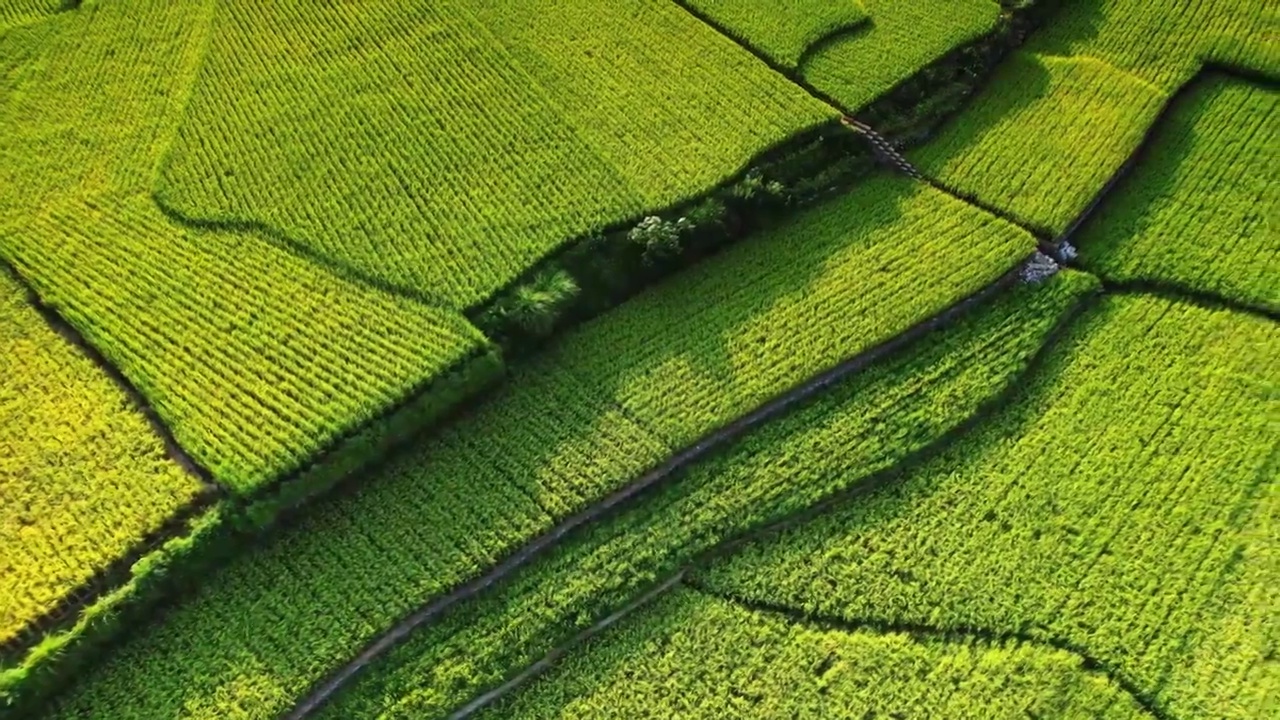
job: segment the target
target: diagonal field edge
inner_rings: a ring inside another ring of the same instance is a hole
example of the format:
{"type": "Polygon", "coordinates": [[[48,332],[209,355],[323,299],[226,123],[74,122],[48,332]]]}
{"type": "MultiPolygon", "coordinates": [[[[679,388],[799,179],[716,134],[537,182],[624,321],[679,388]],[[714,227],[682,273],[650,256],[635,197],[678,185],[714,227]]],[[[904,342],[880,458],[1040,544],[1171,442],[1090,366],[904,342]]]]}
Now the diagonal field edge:
{"type": "Polygon", "coordinates": [[[390,296],[402,298],[424,306],[446,311],[460,312],[457,308],[428,292],[416,288],[387,281],[346,263],[327,256],[302,243],[274,226],[258,220],[225,218],[207,218],[190,215],[168,202],[158,193],[152,192],[149,197],[153,205],[169,220],[183,227],[204,231],[259,235],[274,245],[325,271],[335,277],[359,286],[375,290],[390,296]]]}
{"type": "Polygon", "coordinates": [[[628,502],[669,480],[687,467],[726,447],[755,427],[784,414],[840,381],[927,335],[1016,284],[1025,259],[978,291],[896,335],[787,390],[748,413],[710,432],[634,480],[567,518],[511,554],[485,573],[428,602],[371,641],[356,655],[315,686],[282,717],[288,720],[306,719],[364,668],[383,655],[419,627],[439,617],[456,605],[477,595],[548,552],[574,530],[604,517],[628,502]]]}
{"type": "Polygon", "coordinates": [[[1012,640],[1029,645],[1064,651],[1081,659],[1083,671],[1103,675],[1133,699],[1143,711],[1157,720],[1174,720],[1173,716],[1122,672],[1093,656],[1084,648],[1068,641],[1057,638],[1038,638],[1025,633],[993,630],[988,628],[964,626],[946,629],[924,624],[849,620],[820,614],[810,614],[788,605],[744,598],[711,589],[694,579],[682,574],[684,586],[699,594],[736,605],[749,611],[779,615],[791,622],[819,628],[848,632],[872,631],[884,634],[899,633],[919,637],[947,640],[972,639],[991,644],[1012,640]]]}
{"type": "Polygon", "coordinates": [[[1237,313],[1248,315],[1273,322],[1280,322],[1280,308],[1252,304],[1224,297],[1215,293],[1192,287],[1184,283],[1160,280],[1141,279],[1126,281],[1112,281],[1093,271],[1087,264],[1072,260],[1067,266],[1099,277],[1106,292],[1118,295],[1142,295],[1162,297],[1177,300],[1210,309],[1224,309],[1237,313]]]}
{"type": "MultiPolygon", "coordinates": [[[[735,552],[750,543],[772,536],[831,511],[848,502],[871,493],[897,480],[905,467],[911,467],[934,456],[997,412],[1008,406],[1027,380],[1036,374],[1064,336],[1086,310],[1094,304],[1101,293],[1093,293],[1080,300],[1063,314],[1022,370],[1013,376],[1002,390],[983,401],[974,413],[920,448],[906,455],[893,465],[865,476],[852,484],[813,504],[745,529],[695,554],[675,571],[652,587],[670,589],[676,581],[711,561],[735,552]]],[[[587,639],[603,629],[601,620],[550,651],[543,659],[553,658],[552,662],[539,661],[530,666],[538,668],[538,672],[521,671],[498,687],[504,691],[500,694],[490,691],[483,694],[484,704],[473,701],[462,706],[448,716],[450,720],[462,720],[514,690],[521,684],[551,666],[554,661],[569,651],[579,638],[587,639]]],[[[626,606],[632,611],[639,608],[641,602],[626,606]]],[[[607,619],[611,625],[619,619],[611,615],[607,619]]]]}

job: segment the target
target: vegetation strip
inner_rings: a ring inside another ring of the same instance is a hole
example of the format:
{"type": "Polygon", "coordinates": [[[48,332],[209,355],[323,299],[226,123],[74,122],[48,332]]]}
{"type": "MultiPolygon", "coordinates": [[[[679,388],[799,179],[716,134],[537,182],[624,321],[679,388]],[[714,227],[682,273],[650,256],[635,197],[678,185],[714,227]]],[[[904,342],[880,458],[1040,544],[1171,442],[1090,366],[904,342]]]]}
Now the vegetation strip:
{"type": "Polygon", "coordinates": [[[206,490],[181,507],[157,528],[140,538],[136,545],[126,553],[113,560],[80,585],[70,590],[55,607],[30,621],[24,629],[7,641],[0,644],[0,661],[6,664],[15,660],[39,644],[52,633],[66,630],[76,622],[83,611],[126,582],[133,573],[133,565],[171,540],[183,536],[190,531],[192,521],[222,498],[223,494],[216,490],[206,490]]]}
{"type": "MultiPolygon", "coordinates": [[[[1107,292],[1118,295],[1147,295],[1179,300],[1207,308],[1224,308],[1243,315],[1252,316],[1280,323],[1280,310],[1262,307],[1234,300],[1179,283],[1149,280],[1117,281],[1101,278],[1103,285],[1107,292]]],[[[1068,263],[1068,267],[1079,267],[1078,263],[1068,263]]],[[[1086,268],[1080,270],[1088,272],[1086,268]]]]}
{"type": "Polygon", "coordinates": [[[781,415],[830,386],[910,344],[932,331],[948,324],[974,307],[1018,282],[1022,262],[995,281],[940,313],[921,322],[888,340],[808,380],[741,417],[709,434],[672,456],[661,465],[567,519],[505,559],[483,575],[430,602],[388,630],[304,697],[285,717],[292,720],[308,717],[362,669],[392,648],[416,628],[436,618],[457,604],[479,594],[545,553],[576,528],[598,520],[625,503],[659,485],[688,466],[723,448],[751,429],[781,415]]]}

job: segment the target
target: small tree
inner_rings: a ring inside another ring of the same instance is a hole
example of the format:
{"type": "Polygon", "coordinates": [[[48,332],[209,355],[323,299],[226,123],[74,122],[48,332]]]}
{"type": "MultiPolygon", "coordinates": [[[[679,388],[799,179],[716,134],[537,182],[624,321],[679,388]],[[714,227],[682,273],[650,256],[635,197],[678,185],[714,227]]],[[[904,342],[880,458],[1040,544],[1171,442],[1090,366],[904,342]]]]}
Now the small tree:
{"type": "Polygon", "coordinates": [[[643,247],[642,259],[645,263],[651,265],[662,259],[680,253],[680,234],[690,226],[687,219],[681,218],[675,222],[668,222],[657,216],[650,216],[645,218],[627,234],[629,240],[643,247]]]}

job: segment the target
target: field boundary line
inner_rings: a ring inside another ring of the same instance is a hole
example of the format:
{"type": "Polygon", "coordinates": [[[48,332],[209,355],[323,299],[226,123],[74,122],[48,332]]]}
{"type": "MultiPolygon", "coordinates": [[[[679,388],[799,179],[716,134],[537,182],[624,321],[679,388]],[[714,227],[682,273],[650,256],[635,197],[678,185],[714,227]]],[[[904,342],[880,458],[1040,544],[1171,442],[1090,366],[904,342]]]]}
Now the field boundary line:
{"type": "Polygon", "coordinates": [[[116,385],[127,397],[134,410],[140,413],[164,445],[167,456],[189,474],[195,477],[207,488],[225,489],[213,479],[212,473],[187,453],[177,440],[172,431],[137,387],[69,322],[54,305],[45,302],[33,285],[17,269],[7,258],[0,257],[0,266],[18,283],[25,293],[28,304],[38,312],[49,328],[86,357],[116,385]]]}
{"type": "MultiPolygon", "coordinates": [[[[892,465],[864,476],[847,486],[812,504],[744,529],[692,555],[657,584],[663,585],[677,576],[685,578],[709,562],[737,551],[747,544],[771,537],[798,525],[835,510],[846,503],[874,492],[891,484],[906,470],[935,456],[978,425],[1009,406],[1023,389],[1028,378],[1034,377],[1083,314],[1095,305],[1104,292],[1100,290],[1084,296],[1065,312],[1029,359],[1025,367],[1011,378],[1002,390],[982,401],[975,412],[923,446],[908,454],[892,465]]],[[[498,700],[553,664],[539,661],[533,664],[540,669],[533,673],[523,670],[501,685],[502,693],[485,692],[486,705],[498,700]],[[520,678],[521,683],[512,683],[514,678],[520,678]]],[[[545,657],[561,657],[572,649],[576,638],[594,635],[589,626],[569,640],[554,648],[545,657]]],[[[472,701],[448,716],[450,720],[463,720],[483,708],[472,701]]]]}
{"type": "Polygon", "coordinates": [[[314,686],[282,717],[288,720],[306,719],[364,668],[383,655],[419,627],[439,617],[456,605],[477,595],[553,549],[572,531],[605,517],[628,502],[662,484],[692,464],[708,457],[734,442],[748,431],[791,410],[836,383],[940,328],[1017,283],[1029,256],[975,292],[899,333],[786,390],[747,413],[707,433],[635,479],[566,518],[514,551],[484,573],[442,595],[438,595],[368,642],[361,651],[314,686]]]}
{"type": "Polygon", "coordinates": [[[10,664],[21,665],[24,655],[54,633],[64,630],[79,621],[82,612],[103,596],[125,585],[131,577],[133,565],[154,552],[171,540],[185,536],[191,529],[191,522],[226,496],[220,489],[205,487],[166,518],[161,525],[147,533],[127,551],[96,571],[91,577],[65,593],[53,608],[26,623],[13,637],[0,645],[0,669],[6,669],[10,664]]]}
{"type": "Polygon", "coordinates": [[[164,447],[166,457],[188,475],[195,478],[201,487],[193,498],[182,505],[159,526],[143,536],[126,552],[98,570],[87,580],[68,591],[53,608],[29,622],[9,640],[0,644],[0,661],[7,663],[36,645],[48,634],[74,617],[97,598],[120,584],[119,578],[127,573],[133,564],[168,540],[186,533],[190,520],[202,510],[228,495],[228,490],[214,480],[210,472],[186,452],[167,425],[135,385],[50,304],[42,299],[35,288],[8,259],[0,257],[0,271],[11,277],[24,293],[27,304],[37,312],[47,327],[108,378],[111,383],[126,396],[130,410],[140,415],[164,447]]]}
{"type": "Polygon", "coordinates": [[[1161,297],[1210,309],[1219,309],[1280,323],[1280,308],[1255,305],[1224,297],[1214,292],[1197,289],[1181,283],[1161,280],[1140,279],[1121,281],[1110,280],[1100,275],[1088,266],[1073,260],[1065,265],[1078,271],[1085,272],[1099,277],[1108,293],[1119,295],[1141,295],[1161,297]]]}
{"type": "MultiPolygon", "coordinates": [[[[1215,75],[1222,76],[1238,81],[1280,87],[1280,81],[1266,79],[1266,75],[1257,75],[1246,70],[1242,71],[1228,65],[1213,63],[1204,63],[1194,75],[1171,93],[1162,93],[1166,95],[1164,103],[1149,125],[1135,148],[1098,191],[1087,206],[1052,242],[1052,247],[1056,251],[1065,243],[1071,242],[1089,223],[1096,215],[1099,208],[1107,202],[1115,190],[1120,186],[1151,151],[1151,147],[1168,122],[1170,116],[1187,97],[1215,75]]],[[[1055,259],[1060,255],[1054,252],[1055,259]]]]}
{"type": "Polygon", "coordinates": [[[810,614],[789,605],[745,598],[708,588],[696,579],[683,574],[681,584],[693,592],[737,606],[752,612],[782,616],[790,622],[818,628],[850,633],[870,631],[881,634],[898,633],[918,637],[949,641],[969,639],[991,644],[1013,640],[1024,644],[1064,651],[1080,659],[1084,671],[1105,676],[1139,705],[1144,712],[1157,720],[1176,720],[1163,706],[1116,668],[1092,655],[1087,649],[1057,637],[1039,637],[1019,631],[1001,631],[975,626],[959,626],[947,629],[926,624],[887,622],[868,620],[852,620],[821,614],[810,614]]]}

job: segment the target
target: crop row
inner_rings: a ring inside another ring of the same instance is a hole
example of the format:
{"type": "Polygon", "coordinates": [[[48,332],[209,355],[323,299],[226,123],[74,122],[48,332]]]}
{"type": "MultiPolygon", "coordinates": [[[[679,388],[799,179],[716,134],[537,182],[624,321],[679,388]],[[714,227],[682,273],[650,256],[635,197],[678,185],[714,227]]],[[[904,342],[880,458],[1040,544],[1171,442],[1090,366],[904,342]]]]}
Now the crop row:
{"type": "Polygon", "coordinates": [[[1275,393],[1268,390],[1280,377],[1280,332],[1273,322],[1243,314],[1143,296],[1108,296],[1081,321],[1037,379],[1001,414],[933,457],[906,470],[900,483],[775,538],[756,543],[711,569],[699,582],[727,595],[855,623],[927,625],[941,630],[1017,634],[1079,649],[1128,682],[1170,717],[1260,718],[1279,687],[1272,657],[1279,583],[1274,523],[1280,499],[1276,470],[1275,393]]]}
{"type": "Polygon", "coordinates": [[[1273,223],[1280,205],[1280,178],[1274,164],[1274,149],[1280,145],[1277,123],[1280,93],[1254,84],[1209,74],[1168,115],[1141,162],[1103,204],[1077,239],[1088,268],[1111,280],[1169,282],[1273,309],[1280,309],[1280,246],[1273,223]]]}
{"type": "Polygon", "coordinates": [[[795,622],[781,615],[750,610],[722,599],[682,588],[661,599],[580,652],[513,699],[476,717],[509,719],[678,717],[691,719],[725,717],[856,719],[877,717],[1015,718],[1038,717],[1147,718],[1141,707],[1115,683],[1090,671],[1079,657],[1066,651],[1014,640],[994,642],[962,638],[920,637],[904,632],[828,628],[795,622]]]}
{"type": "Polygon", "coordinates": [[[899,178],[881,177],[790,222],[736,245],[564,338],[467,415],[361,484],[359,492],[318,505],[293,527],[204,580],[194,597],[133,637],[65,697],[60,713],[94,712],[118,718],[170,716],[187,705],[218,715],[237,702],[250,703],[253,717],[270,717],[411,609],[480,573],[565,517],[657,464],[678,448],[827,367],[882,342],[999,277],[1032,247],[1029,235],[930,188],[899,178]],[[716,303],[689,303],[692,297],[716,297],[716,303]]]}
{"type": "Polygon", "coordinates": [[[201,491],[201,482],[167,458],[164,444],[125,394],[91,360],[53,330],[28,303],[24,289],[0,267],[0,447],[0,573],[5,591],[0,592],[0,645],[8,641],[32,621],[52,610],[63,597],[128,551],[201,491]]]}
{"type": "Polygon", "coordinates": [[[763,4],[752,0],[685,0],[688,6],[709,19],[732,36],[750,46],[784,69],[795,70],[807,50],[816,43],[837,33],[850,31],[868,21],[869,15],[861,0],[787,0],[783,2],[763,4]]]}
{"type": "Polygon", "coordinates": [[[747,529],[800,510],[887,469],[961,424],[1016,379],[1056,324],[1096,285],[1085,275],[1055,278],[1048,287],[1020,289],[973,310],[970,316],[826,391],[806,406],[743,437],[726,454],[697,465],[669,485],[575,535],[493,593],[420,630],[361,676],[322,713],[322,717],[436,717],[527,665],[589,623],[604,616],[708,548],[747,529]],[[847,473],[835,473],[818,458],[841,463],[847,473]]]}
{"type": "Polygon", "coordinates": [[[567,241],[699,196],[741,171],[752,158],[804,130],[829,121],[836,113],[667,0],[541,0],[517,3],[454,0],[412,5],[386,0],[350,5],[311,1],[269,5],[245,0],[219,3],[207,58],[160,181],[161,200],[193,218],[267,225],[338,265],[457,309],[478,305],[567,241]]]}
{"type": "Polygon", "coordinates": [[[935,140],[911,155],[920,170],[962,193],[1008,212],[1048,235],[1061,233],[1082,213],[1135,149],[1171,94],[1192,79],[1206,61],[1225,64],[1280,77],[1280,56],[1270,51],[1274,20],[1245,0],[1209,0],[1170,7],[1141,0],[1088,0],[1068,3],[1020,51],[1013,54],[967,111],[935,140]]]}
{"type": "Polygon", "coordinates": [[[108,3],[11,32],[0,40],[0,52],[32,70],[7,76],[9,99],[0,110],[5,132],[0,139],[0,253],[144,394],[184,448],[222,484],[248,494],[309,461],[314,455],[447,370],[483,351],[487,341],[458,313],[425,306],[349,282],[250,233],[228,233],[189,229],[169,221],[151,202],[147,186],[181,106],[174,103],[202,48],[200,16],[184,3],[108,3]]]}

